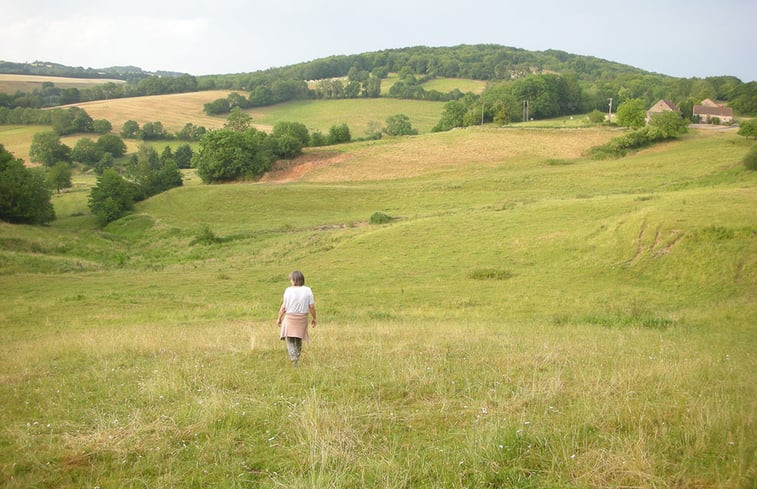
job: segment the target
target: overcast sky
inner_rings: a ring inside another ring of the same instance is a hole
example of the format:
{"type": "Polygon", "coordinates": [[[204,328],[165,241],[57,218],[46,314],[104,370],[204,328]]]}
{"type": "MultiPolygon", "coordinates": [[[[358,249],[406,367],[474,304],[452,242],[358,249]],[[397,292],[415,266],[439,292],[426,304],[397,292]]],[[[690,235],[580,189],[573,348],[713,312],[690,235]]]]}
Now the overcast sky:
{"type": "Polygon", "coordinates": [[[0,0],[0,60],[19,62],[50,61],[66,65],[99,68],[118,65],[134,65],[149,71],[162,70],[184,72],[196,75],[248,72],[330,56],[421,45],[430,46],[489,43],[539,51],[553,49],[601,58],[655,72],[679,77],[736,76],[745,82],[757,80],[757,0],[521,0],[517,1],[499,0],[385,0],[369,2],[350,0],[184,0],[180,1],[141,0],[0,0]]]}

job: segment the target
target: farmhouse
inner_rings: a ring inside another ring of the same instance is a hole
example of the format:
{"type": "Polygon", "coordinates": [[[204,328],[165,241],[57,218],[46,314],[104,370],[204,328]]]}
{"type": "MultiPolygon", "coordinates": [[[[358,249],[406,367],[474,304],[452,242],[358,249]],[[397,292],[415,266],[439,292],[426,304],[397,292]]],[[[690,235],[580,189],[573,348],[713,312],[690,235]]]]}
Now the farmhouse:
{"type": "Polygon", "coordinates": [[[649,123],[650,119],[654,114],[661,113],[667,111],[680,112],[680,111],[673,102],[663,99],[661,99],[648,110],[646,114],[646,122],[649,123]]]}
{"type": "Polygon", "coordinates": [[[700,105],[693,106],[693,114],[694,120],[707,124],[712,123],[729,124],[733,122],[733,108],[718,104],[709,99],[704,99],[700,105]]]}

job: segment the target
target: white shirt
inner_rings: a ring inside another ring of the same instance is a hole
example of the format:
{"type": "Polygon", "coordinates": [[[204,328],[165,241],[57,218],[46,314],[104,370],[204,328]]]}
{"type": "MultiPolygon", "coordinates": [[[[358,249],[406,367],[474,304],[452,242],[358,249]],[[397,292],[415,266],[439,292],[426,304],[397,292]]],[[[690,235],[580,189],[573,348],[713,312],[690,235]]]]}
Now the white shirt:
{"type": "Polygon", "coordinates": [[[314,297],[311,288],[303,285],[304,286],[291,286],[286,289],[283,296],[283,302],[284,308],[287,313],[309,313],[309,306],[314,304],[314,297]]]}

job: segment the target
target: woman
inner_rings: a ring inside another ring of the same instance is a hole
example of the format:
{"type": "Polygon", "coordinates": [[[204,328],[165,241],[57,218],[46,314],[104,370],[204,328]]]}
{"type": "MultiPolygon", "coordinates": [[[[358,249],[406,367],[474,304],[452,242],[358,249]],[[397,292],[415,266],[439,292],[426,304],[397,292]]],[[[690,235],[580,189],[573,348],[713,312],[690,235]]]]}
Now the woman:
{"type": "Polygon", "coordinates": [[[278,315],[277,323],[280,327],[280,339],[285,340],[290,359],[293,365],[297,365],[301,353],[302,339],[309,341],[308,332],[308,311],[312,317],[311,325],[314,329],[317,323],[313,292],[310,287],[304,286],[305,280],[302,272],[295,270],[289,276],[291,286],[286,289],[283,296],[283,302],[278,315]]]}

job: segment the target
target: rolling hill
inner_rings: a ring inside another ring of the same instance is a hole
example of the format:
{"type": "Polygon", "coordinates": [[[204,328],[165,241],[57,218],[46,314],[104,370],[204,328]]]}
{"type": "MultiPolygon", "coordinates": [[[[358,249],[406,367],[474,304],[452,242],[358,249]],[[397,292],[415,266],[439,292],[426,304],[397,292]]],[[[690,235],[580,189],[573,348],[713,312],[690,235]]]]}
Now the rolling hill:
{"type": "Polygon", "coordinates": [[[215,185],[188,184],[140,203],[135,213],[98,230],[86,207],[87,188],[54,197],[59,219],[46,228],[0,224],[0,392],[6,404],[0,415],[0,468],[7,486],[105,487],[136,479],[149,486],[254,485],[261,487],[620,487],[748,487],[754,477],[754,361],[757,276],[756,176],[738,163],[750,144],[732,132],[700,131],[622,159],[597,162],[582,158],[582,149],[613,136],[607,129],[471,129],[344,145],[307,154],[322,163],[293,181],[215,185]],[[319,322],[298,369],[289,368],[274,322],[288,271],[302,269],[316,294],[319,322]],[[394,218],[386,225],[368,223],[377,210],[394,218]]]}

